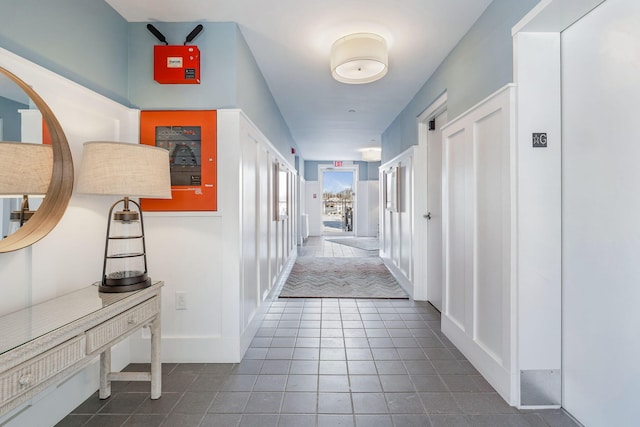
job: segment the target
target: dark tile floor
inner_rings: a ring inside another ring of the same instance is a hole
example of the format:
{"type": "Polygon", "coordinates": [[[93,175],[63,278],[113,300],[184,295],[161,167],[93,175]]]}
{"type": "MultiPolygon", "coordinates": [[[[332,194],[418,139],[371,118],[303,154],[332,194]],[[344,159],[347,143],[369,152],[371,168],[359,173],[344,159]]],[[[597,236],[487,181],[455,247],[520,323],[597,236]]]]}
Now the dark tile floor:
{"type": "MultiPolygon", "coordinates": [[[[102,401],[94,394],[60,422],[57,426],[222,426],[258,427],[282,426],[321,427],[328,426],[399,427],[412,426],[561,427],[578,425],[562,410],[538,411],[520,411],[507,405],[487,382],[439,330],[439,314],[429,303],[407,300],[341,299],[276,299],[271,305],[261,327],[240,364],[163,364],[163,398],[153,401],[149,399],[149,383],[114,382],[112,398],[102,401]]],[[[321,256],[325,250],[314,250],[310,256],[321,256]]],[[[126,369],[140,369],[132,364],[126,369]]],[[[339,253],[344,248],[331,248],[339,253]]]]}

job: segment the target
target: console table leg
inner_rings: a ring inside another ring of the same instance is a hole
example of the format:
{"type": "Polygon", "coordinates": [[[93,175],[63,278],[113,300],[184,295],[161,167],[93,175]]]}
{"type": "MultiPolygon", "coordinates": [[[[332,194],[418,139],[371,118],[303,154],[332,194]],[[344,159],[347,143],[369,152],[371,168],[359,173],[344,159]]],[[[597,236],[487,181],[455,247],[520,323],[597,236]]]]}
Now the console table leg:
{"type": "Polygon", "coordinates": [[[111,352],[110,347],[100,354],[100,382],[99,399],[105,399],[111,396],[111,383],[108,377],[111,371],[111,352]]]}
{"type": "Polygon", "coordinates": [[[161,352],[160,345],[161,341],[160,324],[160,315],[158,315],[150,325],[151,341],[151,399],[157,399],[161,397],[161,352]]]}

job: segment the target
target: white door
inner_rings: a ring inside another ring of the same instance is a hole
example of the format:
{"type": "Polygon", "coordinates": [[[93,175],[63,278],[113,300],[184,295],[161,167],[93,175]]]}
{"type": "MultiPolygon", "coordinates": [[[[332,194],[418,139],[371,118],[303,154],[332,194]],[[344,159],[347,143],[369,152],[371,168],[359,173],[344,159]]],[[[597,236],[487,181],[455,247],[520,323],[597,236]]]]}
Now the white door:
{"type": "Polygon", "coordinates": [[[563,122],[562,177],[562,224],[563,406],[583,424],[592,427],[628,427],[640,424],[640,331],[640,128],[637,121],[640,113],[640,4],[637,0],[608,0],[562,33],[562,118],[563,122]]]}
{"type": "Polygon", "coordinates": [[[429,302],[440,311],[442,311],[443,277],[443,253],[442,230],[442,134],[440,129],[447,121],[447,112],[443,111],[435,119],[435,130],[428,132],[427,141],[427,222],[427,297],[429,302]]]}

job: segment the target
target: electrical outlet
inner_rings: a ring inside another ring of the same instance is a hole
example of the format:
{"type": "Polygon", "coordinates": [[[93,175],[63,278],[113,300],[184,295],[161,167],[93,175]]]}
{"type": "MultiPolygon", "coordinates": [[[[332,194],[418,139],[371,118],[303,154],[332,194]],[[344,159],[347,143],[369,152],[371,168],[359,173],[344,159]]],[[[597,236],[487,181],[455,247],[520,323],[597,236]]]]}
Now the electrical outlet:
{"type": "Polygon", "coordinates": [[[186,292],[176,292],[175,295],[175,309],[178,310],[186,310],[187,308],[186,292]]]}

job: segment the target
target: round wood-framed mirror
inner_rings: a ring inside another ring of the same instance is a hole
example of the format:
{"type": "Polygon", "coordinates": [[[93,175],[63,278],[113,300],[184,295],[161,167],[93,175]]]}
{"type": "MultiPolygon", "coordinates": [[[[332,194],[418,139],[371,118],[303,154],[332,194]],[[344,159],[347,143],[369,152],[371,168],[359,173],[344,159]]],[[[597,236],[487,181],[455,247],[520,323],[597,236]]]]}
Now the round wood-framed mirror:
{"type": "MultiPolygon", "coordinates": [[[[62,217],[65,211],[72,193],[74,176],[71,152],[65,135],[60,124],[51,110],[41,97],[27,84],[18,77],[0,66],[0,74],[5,76],[23,90],[41,113],[43,122],[47,129],[50,136],[53,158],[51,178],[46,194],[40,206],[30,219],[15,232],[0,241],[0,253],[13,251],[24,248],[38,241],[48,234],[57,224],[62,217]]],[[[5,159],[9,161],[19,161],[19,159],[5,159]]]]}

